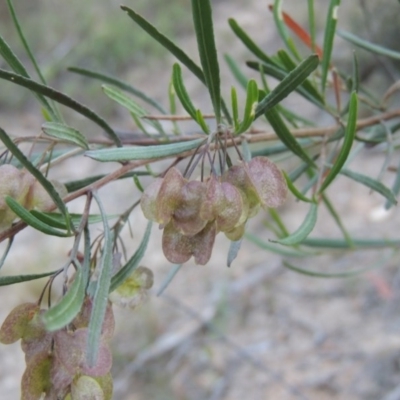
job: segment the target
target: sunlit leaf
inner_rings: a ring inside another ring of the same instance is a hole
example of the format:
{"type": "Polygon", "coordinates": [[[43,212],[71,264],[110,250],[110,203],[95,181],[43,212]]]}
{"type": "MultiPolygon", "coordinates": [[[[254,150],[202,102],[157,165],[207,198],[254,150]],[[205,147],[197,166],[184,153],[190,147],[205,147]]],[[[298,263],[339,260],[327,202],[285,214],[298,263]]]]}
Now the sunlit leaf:
{"type": "Polygon", "coordinates": [[[7,204],[14,213],[23,221],[30,226],[44,233],[49,235],[63,237],[67,237],[73,235],[70,233],[61,231],[53,228],[40,220],[36,217],[30,212],[22,206],[14,199],[11,197],[7,196],[5,200],[7,204]]]}
{"type": "Polygon", "coordinates": [[[264,99],[260,100],[256,110],[256,119],[272,108],[286,97],[297,88],[297,86],[301,85],[304,81],[319,65],[319,59],[317,55],[312,55],[304,60],[281,81],[264,99]]]}
{"type": "Polygon", "coordinates": [[[60,123],[54,122],[47,122],[42,125],[42,130],[48,135],[55,138],[75,144],[85,149],[88,149],[88,143],[85,137],[77,130],[66,125],[60,123]]]}
{"type": "Polygon", "coordinates": [[[47,330],[54,331],[61,329],[72,321],[80,311],[83,303],[85,290],[85,280],[80,267],[76,272],[74,279],[68,291],[58,303],[43,314],[43,320],[47,330]]]}
{"type": "Polygon", "coordinates": [[[205,139],[197,139],[189,141],[170,144],[149,146],[144,147],[140,146],[134,147],[130,147],[126,146],[122,148],[91,150],[86,152],[85,155],[96,160],[105,162],[116,161],[120,161],[143,160],[166,157],[167,157],[197,148],[205,139]]]}

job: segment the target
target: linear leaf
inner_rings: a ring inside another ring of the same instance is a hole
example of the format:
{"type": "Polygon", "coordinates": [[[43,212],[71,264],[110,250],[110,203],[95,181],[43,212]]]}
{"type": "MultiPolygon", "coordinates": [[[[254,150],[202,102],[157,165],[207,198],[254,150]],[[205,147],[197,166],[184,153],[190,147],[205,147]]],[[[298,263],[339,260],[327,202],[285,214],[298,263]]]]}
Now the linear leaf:
{"type": "MultiPolygon", "coordinates": [[[[104,93],[111,99],[115,101],[122,106],[128,110],[129,110],[133,117],[136,117],[140,119],[149,114],[148,111],[138,104],[135,101],[122,91],[117,88],[111,87],[113,86],[103,85],[102,88],[104,93]]],[[[147,120],[147,123],[157,130],[160,134],[164,134],[164,131],[159,121],[153,120],[147,120]]],[[[139,124],[136,118],[135,118],[135,122],[142,126],[140,122],[139,124]]]]}
{"type": "Polygon", "coordinates": [[[118,288],[132,273],[138,266],[144,255],[149,241],[152,226],[152,222],[148,222],[144,235],[140,244],[138,248],[134,254],[122,268],[112,277],[109,291],[111,292],[118,288]]]}
{"type": "Polygon", "coordinates": [[[93,306],[88,328],[89,331],[88,336],[87,359],[89,366],[93,366],[97,359],[101,332],[105,315],[108,302],[108,296],[111,282],[112,266],[112,255],[113,235],[109,227],[105,211],[99,197],[95,191],[93,195],[96,200],[103,218],[104,238],[102,255],[99,267],[98,265],[99,274],[93,299],[93,306]]]}
{"type": "Polygon", "coordinates": [[[267,63],[272,63],[270,64],[277,65],[266,53],[261,50],[247,34],[239,25],[235,19],[230,18],[228,21],[229,25],[235,34],[250,51],[257,57],[261,60],[267,63]]]}
{"type": "Polygon", "coordinates": [[[238,128],[237,131],[235,129],[235,134],[239,134],[244,132],[250,127],[253,122],[255,118],[256,108],[258,104],[258,89],[257,84],[255,80],[252,79],[248,81],[247,88],[247,93],[243,119],[238,128]]]}
{"type": "Polygon", "coordinates": [[[112,161],[119,161],[142,160],[165,157],[180,154],[180,153],[194,149],[203,143],[204,139],[191,140],[191,141],[160,145],[148,146],[144,147],[140,146],[119,148],[109,149],[91,150],[86,152],[85,155],[96,160],[105,162],[112,161]]]}
{"type": "Polygon", "coordinates": [[[319,238],[314,238],[310,237],[305,239],[301,242],[301,245],[312,247],[320,248],[341,249],[357,249],[370,250],[380,248],[393,247],[397,248],[400,244],[400,239],[358,239],[352,238],[351,244],[346,240],[341,239],[319,238]]]}
{"type": "Polygon", "coordinates": [[[217,123],[219,123],[221,118],[221,104],[220,81],[220,74],[217,53],[214,36],[214,31],[212,17],[212,9],[210,0],[192,0],[192,13],[198,48],[201,63],[207,87],[209,91],[215,114],[217,123]]]}
{"type": "MultiPolygon", "coordinates": [[[[302,82],[302,86],[306,92],[308,92],[310,96],[318,100],[323,107],[324,103],[324,99],[323,97],[314,86],[308,79],[305,79],[303,83],[302,82]]],[[[280,50],[279,52],[278,50],[278,55],[285,67],[288,71],[292,71],[296,68],[296,64],[284,50],[280,50]]]]}
{"type": "Polygon", "coordinates": [[[40,220],[22,206],[14,199],[12,197],[6,196],[5,200],[7,204],[13,212],[27,224],[32,227],[46,234],[54,236],[63,237],[68,237],[72,235],[67,232],[63,232],[53,228],[40,220]]]}
{"type": "Polygon", "coordinates": [[[275,241],[278,243],[285,245],[295,245],[303,242],[305,238],[309,235],[314,228],[317,220],[317,216],[318,206],[316,203],[312,203],[309,211],[306,216],[304,221],[298,229],[290,235],[283,239],[275,241]]]}
{"type": "Polygon", "coordinates": [[[47,192],[50,196],[58,208],[63,214],[68,224],[70,230],[70,226],[71,228],[69,214],[66,206],[59,194],[49,180],[31,163],[21,151],[14,143],[4,130],[0,128],[0,139],[8,149],[29,172],[34,176],[47,192]]]}
{"type": "Polygon", "coordinates": [[[179,265],[174,265],[171,270],[167,275],[167,276],[156,293],[156,296],[159,296],[163,294],[163,293],[169,285],[181,268],[183,264],[177,264],[179,265]]]}
{"type": "Polygon", "coordinates": [[[336,33],[344,39],[364,49],[373,53],[388,57],[393,59],[400,60],[400,52],[395,51],[391,50],[379,45],[366,41],[351,33],[344,31],[340,30],[336,33]]]}
{"type": "Polygon", "coordinates": [[[80,147],[87,149],[89,148],[88,143],[85,137],[77,130],[64,124],[56,122],[47,122],[42,125],[42,130],[48,135],[77,145],[80,147]]]}
{"type": "Polygon", "coordinates": [[[13,276],[0,276],[0,286],[12,285],[13,284],[29,281],[39,279],[55,274],[58,271],[56,271],[46,272],[48,273],[36,274],[19,275],[13,276]]]}
{"type": "Polygon", "coordinates": [[[273,108],[265,113],[266,118],[279,138],[285,145],[288,149],[310,165],[314,165],[314,163],[311,159],[303,149],[296,139],[292,134],[280,116],[276,109],[273,108]]]}
{"type": "Polygon", "coordinates": [[[358,108],[358,98],[356,92],[352,92],[349,105],[349,114],[346,128],[345,133],[343,145],[340,151],[335,163],[331,169],[323,182],[319,191],[321,193],[326,189],[340,171],[344,164],[350,152],[355,137],[356,131],[357,118],[358,108]]]}
{"type": "Polygon", "coordinates": [[[305,196],[297,189],[292,181],[285,171],[283,171],[284,176],[286,180],[288,187],[292,194],[298,199],[302,201],[311,203],[314,201],[305,196]]]}
{"type": "Polygon", "coordinates": [[[306,257],[310,255],[310,254],[303,251],[293,249],[289,249],[285,246],[274,243],[262,241],[258,236],[248,233],[246,233],[244,237],[248,240],[256,245],[262,249],[284,256],[293,257],[306,257]]]}
{"type": "MultiPolygon", "coordinates": [[[[261,64],[257,62],[251,61],[247,61],[246,64],[248,67],[259,72],[263,72],[267,75],[271,76],[280,81],[286,78],[287,74],[285,70],[280,67],[272,66],[274,65],[261,64]]],[[[313,97],[306,91],[302,85],[301,85],[294,89],[301,95],[306,99],[320,108],[324,106],[318,99],[313,97]]]]}
{"type": "Polygon", "coordinates": [[[224,58],[231,72],[240,85],[244,88],[248,87],[247,86],[248,79],[243,73],[236,62],[232,57],[225,53],[224,58]]]}
{"type": "Polygon", "coordinates": [[[183,81],[182,72],[179,64],[175,63],[173,66],[172,82],[176,93],[182,105],[186,111],[192,118],[194,120],[196,120],[196,109],[191,100],[188,94],[185,86],[183,81]]]}
{"type": "Polygon", "coordinates": [[[95,123],[99,126],[104,129],[108,136],[114,141],[117,146],[122,146],[121,141],[112,128],[108,125],[106,121],[89,108],[64,94],[48,86],[36,82],[26,77],[0,69],[0,78],[7,80],[16,84],[27,88],[35,92],[43,95],[63,105],[72,109],[95,123]]]}
{"type": "Polygon", "coordinates": [[[112,76],[102,73],[95,71],[90,70],[76,67],[69,67],[68,71],[99,80],[99,81],[110,84],[129,93],[134,95],[155,108],[163,114],[167,114],[164,108],[155,100],[148,96],[143,92],[131,85],[123,81],[119,80],[112,76]]]}
{"type": "Polygon", "coordinates": [[[323,55],[321,63],[321,69],[322,67],[321,76],[321,84],[323,93],[325,90],[328,73],[330,67],[332,51],[335,34],[338,15],[338,10],[341,0],[331,0],[330,3],[326,20],[325,27],[324,39],[323,50],[323,55]]]}
{"type": "Polygon", "coordinates": [[[85,290],[85,280],[80,266],[76,272],[76,273],[73,281],[69,289],[62,299],[58,303],[43,314],[43,320],[47,330],[52,331],[58,330],[64,327],[74,319],[81,309],[84,300],[85,290]]]}
{"type": "Polygon", "coordinates": [[[363,174],[357,173],[348,169],[341,169],[340,174],[348,177],[353,180],[364,185],[369,188],[385,197],[391,204],[397,204],[397,200],[394,194],[390,189],[380,182],[368,176],[363,174]]]}
{"type": "Polygon", "coordinates": [[[265,98],[261,100],[256,109],[256,118],[258,118],[281,101],[286,97],[305,81],[305,79],[319,66],[319,59],[317,55],[312,55],[305,59],[280,82],[265,98]]]}
{"type": "Polygon", "coordinates": [[[362,274],[368,271],[373,268],[365,268],[347,271],[341,272],[335,272],[331,273],[327,272],[320,272],[301,268],[293,265],[285,261],[282,263],[285,267],[295,272],[305,275],[313,277],[326,278],[347,278],[358,275],[362,274]]]}
{"type": "MultiPolygon", "coordinates": [[[[151,24],[141,16],[132,9],[125,6],[121,6],[121,9],[127,12],[128,16],[133,20],[144,30],[158,42],[163,46],[193,73],[201,82],[207,86],[206,80],[202,70],[201,69],[184,51],[177,46],[168,38],[160,32],[151,24]]],[[[232,123],[230,115],[228,110],[223,100],[221,100],[221,106],[225,116],[225,117],[230,125],[232,123]]]]}

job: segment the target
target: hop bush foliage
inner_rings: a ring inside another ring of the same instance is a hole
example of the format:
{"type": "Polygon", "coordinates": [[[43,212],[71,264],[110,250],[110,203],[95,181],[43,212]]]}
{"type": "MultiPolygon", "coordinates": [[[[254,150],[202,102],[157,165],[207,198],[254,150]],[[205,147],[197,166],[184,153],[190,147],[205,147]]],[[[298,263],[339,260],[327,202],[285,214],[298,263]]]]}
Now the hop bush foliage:
{"type": "Polygon", "coordinates": [[[0,171],[0,239],[9,243],[0,267],[5,263],[14,237],[28,226],[43,234],[74,239],[67,263],[51,273],[0,277],[1,286],[47,277],[42,294],[36,303],[23,303],[13,309],[0,328],[0,343],[7,344],[20,340],[26,363],[21,386],[22,399],[84,399],[112,399],[111,354],[108,344],[114,332],[113,304],[135,308],[144,300],[153,284],[153,272],[140,264],[149,242],[152,222],[163,228],[162,249],[166,259],[175,264],[184,264],[193,257],[196,264],[204,265],[210,261],[216,235],[222,231],[231,244],[227,257],[228,267],[232,264],[245,237],[268,250],[282,255],[284,265],[298,272],[323,277],[324,272],[304,270],[286,262],[287,247],[292,247],[290,256],[317,257],[316,246],[327,252],[334,248],[399,247],[399,239],[353,238],[329,198],[327,189],[342,175],[382,195],[387,209],[395,205],[400,188],[400,169],[396,168],[391,188],[382,183],[381,176],[390,169],[385,161],[379,179],[348,169],[349,160],[357,156],[360,148],[384,143],[394,152],[392,137],[398,133],[400,112],[389,101],[399,84],[389,87],[380,102],[360,82],[356,54],[351,72],[338,70],[332,57],[335,35],[339,34],[352,44],[385,57],[400,58],[398,53],[336,29],[340,0],[330,0],[322,46],[318,46],[314,19],[314,2],[309,0],[310,32],[302,27],[275,2],[271,10],[285,49],[271,56],[255,43],[233,18],[228,21],[232,31],[256,59],[245,64],[260,75],[258,79],[248,79],[240,66],[228,54],[225,58],[230,69],[246,92],[243,109],[239,109],[238,90],[232,87],[229,101],[222,97],[218,53],[215,44],[210,0],[192,0],[192,14],[200,61],[198,66],[181,48],[135,11],[123,5],[126,15],[177,58],[169,87],[169,110],[137,88],[104,73],[73,67],[69,71],[102,81],[104,94],[129,111],[140,132],[134,135],[121,135],[104,119],[91,109],[48,85],[25,37],[11,0],[6,0],[18,34],[39,79],[35,79],[0,35],[0,54],[10,69],[0,69],[0,78],[27,89],[37,97],[43,117],[42,133],[37,139],[49,146],[39,153],[22,151],[18,145],[32,138],[14,138],[0,127],[0,139],[3,144],[0,171]],[[112,162],[115,170],[102,176],[83,176],[78,180],[61,183],[47,178],[48,171],[65,160],[82,154],[100,162],[112,162]],[[97,190],[116,180],[133,178],[133,202],[112,224],[97,190]],[[142,239],[134,254],[129,256],[121,245],[121,234],[132,212],[139,207],[149,222],[142,239]],[[331,118],[334,126],[317,127],[297,110],[288,109],[280,102],[294,92],[331,118]],[[289,195],[309,205],[309,209],[298,229],[290,233],[276,208],[283,204],[289,195]],[[210,96],[211,116],[196,107],[185,86],[182,65],[203,83],[210,96]],[[314,229],[320,206],[326,206],[343,236],[336,239],[308,237],[314,229]],[[95,138],[74,128],[74,120],[66,122],[57,104],[65,106],[96,124],[104,131],[106,138],[95,138]],[[272,215],[274,236],[267,238],[246,235],[248,220],[256,216],[272,215]],[[79,197],[87,199],[79,214],[70,214],[67,203],[79,197]],[[193,120],[199,128],[196,134],[181,133],[180,120],[193,120]],[[64,276],[63,296],[55,302],[52,283],[64,276]],[[188,116],[175,115],[177,99],[188,116]],[[359,105],[370,115],[366,118],[358,118],[359,105]],[[102,232],[90,229],[91,223],[102,223],[102,232]],[[173,120],[173,130],[166,129],[162,120],[173,120]],[[98,203],[99,215],[91,212],[92,202],[98,203]],[[150,183],[143,189],[142,176],[150,177],[150,183]],[[49,307],[41,306],[47,289],[49,307]],[[278,83],[272,91],[268,85],[272,77],[278,83]],[[295,46],[293,36],[305,44],[295,46]],[[280,162],[290,158],[290,163],[280,162]]]}

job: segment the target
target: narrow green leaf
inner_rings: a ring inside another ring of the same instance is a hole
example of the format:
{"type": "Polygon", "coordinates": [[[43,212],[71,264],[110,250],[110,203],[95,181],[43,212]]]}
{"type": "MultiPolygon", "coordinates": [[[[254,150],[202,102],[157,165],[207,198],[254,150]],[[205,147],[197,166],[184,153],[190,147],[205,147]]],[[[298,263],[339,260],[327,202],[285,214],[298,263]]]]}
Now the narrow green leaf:
{"type": "Polygon", "coordinates": [[[137,175],[134,175],[133,178],[136,188],[142,193],[144,192],[144,189],[137,175]]]}
{"type": "Polygon", "coordinates": [[[87,361],[90,367],[94,365],[97,359],[100,339],[104,319],[108,302],[108,296],[110,288],[113,262],[112,261],[112,255],[113,235],[109,227],[105,210],[97,193],[93,191],[93,195],[99,207],[103,219],[104,237],[101,261],[98,267],[99,274],[93,298],[93,306],[88,328],[87,361]]]}
{"type": "Polygon", "coordinates": [[[204,133],[209,134],[209,128],[200,110],[198,108],[196,111],[196,120],[198,124],[199,124],[202,129],[204,133]]]}
{"type": "Polygon", "coordinates": [[[315,21],[314,0],[308,0],[308,17],[309,31],[311,39],[311,51],[315,53],[316,45],[316,34],[315,21]]]}
{"type": "Polygon", "coordinates": [[[138,248],[134,254],[122,268],[112,277],[109,292],[111,292],[118,288],[132,273],[139,265],[144,255],[147,248],[150,237],[151,230],[152,226],[152,222],[148,222],[144,235],[140,244],[138,248]]]}
{"type": "Polygon", "coordinates": [[[141,146],[133,147],[128,147],[109,149],[91,150],[86,152],[85,155],[96,160],[105,162],[114,161],[121,161],[142,160],[167,157],[197,148],[205,140],[203,139],[190,140],[192,141],[167,144],[142,147],[141,146]]]}
{"type": "MultiPolygon", "coordinates": [[[[133,10],[125,6],[121,6],[121,9],[127,12],[128,16],[133,20],[144,30],[158,42],[164,47],[192,72],[201,82],[207,86],[207,83],[203,72],[199,66],[195,63],[190,58],[184,51],[174,44],[171,40],[161,33],[151,24],[133,10]]],[[[229,124],[233,123],[232,122],[229,112],[223,100],[221,100],[221,104],[222,110],[229,124]]]]}
{"type": "Polygon", "coordinates": [[[400,60],[400,52],[388,49],[384,47],[370,42],[362,39],[355,35],[345,31],[340,30],[336,32],[339,36],[355,45],[375,54],[385,56],[393,59],[400,60]]]}
{"type": "Polygon", "coordinates": [[[166,289],[174,278],[181,268],[183,264],[178,264],[180,265],[174,265],[171,270],[168,274],[166,278],[163,282],[160,287],[156,293],[156,296],[161,296],[166,289]]]}
{"type": "Polygon", "coordinates": [[[261,50],[247,34],[239,25],[235,19],[230,18],[228,21],[229,25],[234,33],[251,52],[258,58],[266,63],[276,65],[276,63],[266,54],[261,50]]]}
{"type": "Polygon", "coordinates": [[[265,242],[255,235],[248,233],[246,233],[244,237],[248,240],[256,245],[262,249],[284,256],[291,257],[307,257],[311,254],[301,250],[289,249],[285,246],[274,243],[269,242],[265,242]]]}
{"type": "Polygon", "coordinates": [[[393,247],[397,248],[400,244],[400,239],[358,239],[352,238],[352,245],[346,240],[341,239],[319,238],[305,238],[301,243],[301,245],[312,247],[322,248],[337,249],[351,249],[355,250],[357,249],[370,250],[389,247],[393,247]]]}
{"type": "Polygon", "coordinates": [[[33,210],[29,212],[35,217],[47,225],[54,228],[61,229],[67,229],[67,225],[66,225],[64,216],[62,214],[58,214],[59,218],[54,218],[51,213],[44,213],[37,210],[33,210]]]}
{"type": "Polygon", "coordinates": [[[72,235],[67,232],[63,232],[55,229],[43,222],[37,218],[30,212],[22,206],[14,199],[8,196],[7,195],[5,199],[7,204],[14,213],[23,221],[30,226],[46,234],[61,237],[68,237],[72,235]]]}
{"type": "Polygon", "coordinates": [[[240,69],[238,65],[234,59],[230,56],[227,54],[225,54],[224,57],[227,64],[231,72],[240,85],[244,88],[248,87],[247,86],[248,79],[240,69]]]}
{"type": "Polygon", "coordinates": [[[385,197],[390,203],[395,205],[397,204],[397,200],[394,194],[390,189],[380,182],[366,175],[355,172],[345,168],[340,171],[340,174],[346,176],[355,181],[364,185],[369,188],[385,197]]]}
{"type": "Polygon", "coordinates": [[[251,79],[248,83],[247,87],[246,106],[245,104],[244,115],[242,121],[239,126],[237,132],[235,129],[235,134],[239,134],[244,132],[250,127],[253,122],[255,118],[256,109],[258,104],[258,89],[257,84],[255,80],[251,79]]]}
{"type": "Polygon", "coordinates": [[[196,109],[191,100],[188,94],[185,86],[183,81],[182,72],[179,64],[175,63],[173,66],[172,82],[176,93],[182,105],[186,111],[192,118],[192,119],[196,121],[196,109]]]}
{"type": "Polygon", "coordinates": [[[40,279],[54,274],[58,271],[52,271],[47,273],[37,274],[18,275],[14,276],[0,276],[0,286],[12,285],[13,284],[20,283],[33,280],[40,279]]]}
{"type": "MultiPolygon", "coordinates": [[[[29,75],[25,68],[21,62],[18,58],[12,51],[1,35],[0,36],[0,54],[5,60],[14,72],[24,77],[29,78],[29,75]]],[[[58,117],[55,111],[54,111],[49,103],[43,95],[33,90],[34,94],[47,112],[49,116],[51,116],[51,120],[57,121],[58,117]]]]}
{"type": "Polygon", "coordinates": [[[285,261],[282,263],[285,267],[295,272],[305,275],[313,277],[324,278],[347,278],[362,274],[372,269],[373,268],[366,268],[347,271],[341,272],[335,272],[331,273],[327,272],[319,272],[301,268],[293,265],[285,261]]]}
{"type": "Polygon", "coordinates": [[[43,85],[23,76],[0,69],[0,78],[16,83],[16,84],[27,88],[35,92],[45,96],[63,105],[72,109],[95,123],[105,130],[110,139],[114,141],[117,146],[122,146],[121,141],[112,128],[108,125],[106,121],[99,116],[93,111],[87,107],[79,103],[73,99],[58,91],[48,86],[43,85]]]}
{"type": "MultiPolygon", "coordinates": [[[[305,79],[303,83],[302,82],[302,86],[306,92],[308,92],[311,97],[317,99],[320,103],[322,106],[324,103],[324,99],[323,97],[310,81],[311,80],[305,79]]],[[[296,64],[284,50],[280,50],[279,52],[278,50],[278,55],[285,67],[288,71],[292,71],[296,68],[296,64]]]]}
{"type": "Polygon", "coordinates": [[[232,114],[234,125],[235,132],[237,132],[239,129],[239,125],[238,106],[237,93],[235,88],[233,86],[231,89],[231,100],[232,110],[232,114]]]}
{"type": "Polygon", "coordinates": [[[43,314],[43,319],[46,329],[50,331],[56,331],[66,326],[74,319],[81,309],[84,300],[85,288],[85,282],[82,271],[82,267],[79,267],[75,274],[74,280],[69,289],[62,299],[58,303],[43,314]]]}
{"type": "Polygon", "coordinates": [[[321,82],[322,92],[326,91],[325,90],[328,73],[330,67],[333,44],[336,28],[338,16],[338,11],[341,0],[330,0],[330,3],[326,20],[325,24],[325,28],[323,50],[323,55],[321,63],[321,69],[322,67],[321,76],[321,82]]]}
{"type": "MultiPolygon", "coordinates": [[[[257,62],[247,61],[246,64],[248,67],[259,72],[263,72],[267,75],[274,77],[276,79],[281,81],[287,77],[287,72],[280,67],[265,64],[261,64],[257,62]]],[[[312,96],[306,91],[302,85],[301,85],[294,89],[301,95],[306,99],[320,108],[324,108],[324,104],[322,103],[316,98],[312,96]]]]}
{"type": "Polygon", "coordinates": [[[310,165],[315,165],[311,159],[303,149],[296,139],[292,134],[280,116],[276,109],[273,108],[265,113],[266,118],[279,138],[284,144],[287,148],[303,160],[310,165]]]}
{"type": "Polygon", "coordinates": [[[217,52],[214,37],[214,33],[212,17],[212,9],[210,0],[192,0],[192,13],[198,48],[201,63],[205,79],[210,95],[214,110],[217,123],[220,123],[221,117],[221,104],[220,81],[220,76],[217,52]]]}
{"type": "Polygon", "coordinates": [[[302,201],[311,203],[314,201],[305,196],[297,189],[292,181],[285,171],[282,171],[286,180],[288,187],[292,194],[298,199],[302,201]]]}
{"type": "Polygon", "coordinates": [[[312,55],[304,60],[281,81],[265,98],[261,100],[256,109],[256,118],[257,118],[276,105],[286,97],[305,81],[305,79],[319,66],[319,60],[317,55],[312,55]]]}
{"type": "Polygon", "coordinates": [[[63,124],[55,122],[47,122],[42,125],[42,129],[44,133],[52,137],[75,144],[85,149],[89,149],[88,143],[85,137],[77,130],[73,128],[63,124]]]}
{"type": "Polygon", "coordinates": [[[315,203],[311,203],[310,209],[305,218],[305,219],[301,225],[297,230],[287,237],[283,239],[275,241],[278,243],[285,245],[289,245],[289,246],[298,244],[304,241],[305,238],[311,233],[315,226],[317,219],[318,205],[315,203]]]}
{"type": "Polygon", "coordinates": [[[321,193],[326,189],[340,171],[342,168],[350,152],[355,136],[356,132],[358,107],[358,98],[356,92],[352,92],[350,100],[349,113],[347,124],[345,131],[345,135],[343,145],[340,151],[335,163],[331,169],[323,182],[319,191],[321,193]]]}
{"type": "MultiPolygon", "coordinates": [[[[116,88],[106,85],[102,85],[103,92],[111,99],[115,101],[122,106],[128,110],[135,116],[139,119],[150,113],[146,110],[138,104],[131,98],[122,91],[116,88]]],[[[160,134],[164,134],[164,131],[159,121],[147,120],[146,122],[159,132],[160,134]]]]}
{"type": "Polygon", "coordinates": [[[25,168],[34,176],[47,192],[50,196],[58,208],[63,214],[69,226],[68,230],[72,229],[71,228],[69,214],[66,206],[59,194],[49,180],[31,163],[21,151],[14,143],[4,130],[0,128],[0,139],[8,149],[25,168]]]}
{"type": "Polygon", "coordinates": [[[107,83],[116,87],[137,97],[155,108],[163,114],[167,114],[166,110],[155,100],[148,96],[143,92],[131,85],[130,85],[123,81],[119,80],[112,76],[99,72],[81,68],[73,67],[69,67],[68,71],[99,80],[104,83],[107,83]]]}

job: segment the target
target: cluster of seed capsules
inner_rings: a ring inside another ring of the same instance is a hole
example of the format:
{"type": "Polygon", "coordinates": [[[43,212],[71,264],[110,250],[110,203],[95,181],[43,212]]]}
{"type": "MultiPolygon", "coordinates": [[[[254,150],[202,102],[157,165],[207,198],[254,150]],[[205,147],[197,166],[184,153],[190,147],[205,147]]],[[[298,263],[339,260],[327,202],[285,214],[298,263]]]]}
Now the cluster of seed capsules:
{"type": "Polygon", "coordinates": [[[21,340],[21,347],[25,354],[26,368],[21,381],[21,400],[40,400],[45,392],[45,399],[63,399],[68,400],[77,399],[95,399],[112,400],[113,383],[111,375],[112,357],[109,345],[109,341],[113,335],[115,323],[111,305],[108,304],[102,328],[97,359],[93,365],[89,365],[86,359],[86,352],[89,335],[88,325],[93,306],[91,299],[86,298],[81,310],[69,326],[69,329],[65,328],[51,332],[46,329],[42,318],[45,310],[41,309],[37,303],[23,303],[12,310],[0,328],[0,343],[9,344],[21,340]]]}
{"type": "Polygon", "coordinates": [[[141,199],[141,207],[146,218],[159,224],[163,229],[162,247],[165,256],[172,263],[181,264],[187,261],[193,256],[196,264],[205,265],[210,259],[216,235],[221,231],[232,241],[239,241],[244,234],[246,221],[257,214],[261,208],[272,208],[280,206],[285,200],[287,195],[287,184],[282,172],[272,161],[265,157],[256,157],[247,162],[242,162],[231,167],[221,175],[213,173],[208,179],[203,181],[186,179],[176,167],[169,169],[163,178],[156,178],[145,190],[141,199]]]}

